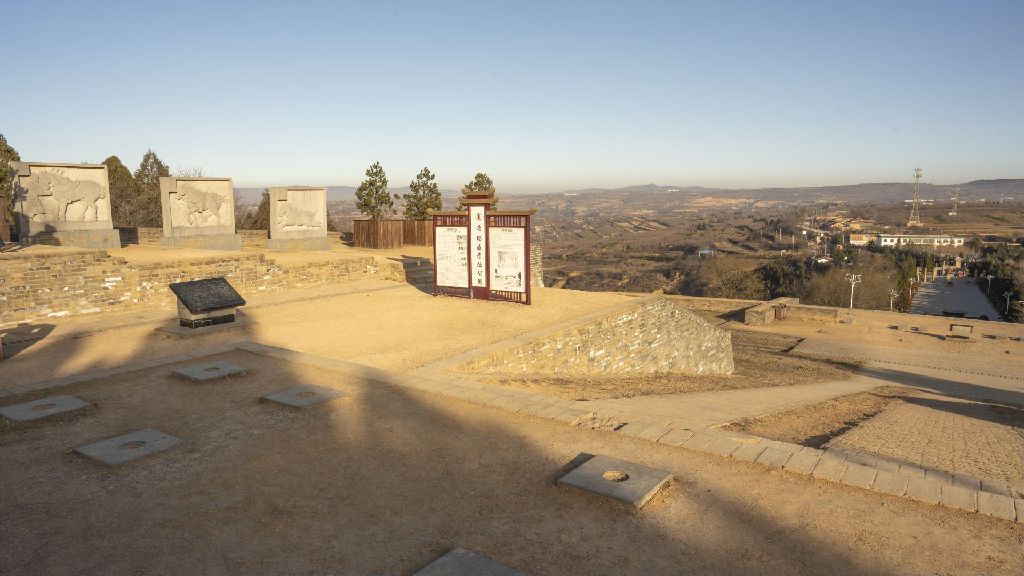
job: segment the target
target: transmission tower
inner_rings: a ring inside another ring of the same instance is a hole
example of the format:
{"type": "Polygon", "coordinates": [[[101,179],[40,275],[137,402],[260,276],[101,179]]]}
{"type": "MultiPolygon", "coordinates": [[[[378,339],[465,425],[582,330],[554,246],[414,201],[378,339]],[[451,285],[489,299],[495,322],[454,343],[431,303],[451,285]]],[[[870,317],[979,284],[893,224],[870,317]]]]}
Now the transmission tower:
{"type": "Polygon", "coordinates": [[[920,179],[922,175],[922,169],[918,167],[914,169],[915,186],[911,214],[907,226],[910,227],[921,226],[920,211],[920,179]]]}
{"type": "Polygon", "coordinates": [[[952,196],[953,206],[952,211],[949,212],[948,216],[957,216],[958,200],[958,196],[960,188],[957,186],[953,188],[953,198],[952,196]]]}

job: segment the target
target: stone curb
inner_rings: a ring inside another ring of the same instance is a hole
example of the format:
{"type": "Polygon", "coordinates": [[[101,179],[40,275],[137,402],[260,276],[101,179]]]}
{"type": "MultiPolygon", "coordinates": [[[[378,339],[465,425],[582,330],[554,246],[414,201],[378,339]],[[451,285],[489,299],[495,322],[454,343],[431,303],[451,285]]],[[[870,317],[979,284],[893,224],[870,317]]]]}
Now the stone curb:
{"type": "MultiPolygon", "coordinates": [[[[817,449],[719,429],[692,430],[635,421],[626,423],[614,432],[639,439],[684,448],[717,456],[762,464],[789,472],[928,503],[987,515],[1024,524],[1024,499],[1009,497],[1002,488],[999,492],[987,490],[983,481],[890,461],[879,457],[817,449]]],[[[536,393],[455,381],[443,381],[422,376],[421,369],[410,373],[395,373],[351,362],[318,356],[251,342],[241,342],[206,348],[183,354],[126,364],[113,368],[51,380],[22,384],[0,392],[1,398],[60,388],[73,384],[239,350],[339,372],[360,378],[438,394],[537,417],[575,424],[583,417],[601,417],[586,407],[586,402],[576,402],[536,393]]]]}

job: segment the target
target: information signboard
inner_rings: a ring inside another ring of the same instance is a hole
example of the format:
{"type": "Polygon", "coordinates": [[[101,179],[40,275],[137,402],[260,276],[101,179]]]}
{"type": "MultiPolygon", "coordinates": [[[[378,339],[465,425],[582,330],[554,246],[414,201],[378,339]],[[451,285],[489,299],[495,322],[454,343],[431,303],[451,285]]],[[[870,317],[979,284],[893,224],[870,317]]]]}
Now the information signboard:
{"type": "Polygon", "coordinates": [[[487,228],[485,218],[485,210],[483,206],[470,206],[469,210],[471,234],[471,253],[472,287],[487,287],[487,268],[485,259],[487,240],[487,228]]]}
{"type": "Polygon", "coordinates": [[[468,228],[460,226],[439,226],[435,228],[436,280],[436,285],[463,288],[469,288],[468,248],[468,228]]]}
{"type": "Polygon", "coordinates": [[[526,292],[526,267],[528,263],[528,257],[526,253],[525,228],[494,227],[489,229],[489,271],[490,289],[522,293],[526,292]]]}

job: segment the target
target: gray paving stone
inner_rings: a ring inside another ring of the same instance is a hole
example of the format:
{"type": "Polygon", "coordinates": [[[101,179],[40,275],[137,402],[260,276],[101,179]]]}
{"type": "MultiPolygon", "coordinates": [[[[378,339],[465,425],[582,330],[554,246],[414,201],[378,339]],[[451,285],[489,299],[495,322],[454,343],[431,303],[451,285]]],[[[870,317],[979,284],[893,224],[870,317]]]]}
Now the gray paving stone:
{"type": "Polygon", "coordinates": [[[873,483],[878,471],[872,467],[854,463],[850,463],[840,480],[841,483],[862,488],[870,488],[873,483]]]}
{"type": "Polygon", "coordinates": [[[844,458],[826,451],[819,460],[812,473],[814,477],[839,483],[849,464],[844,458]]]}
{"type": "Polygon", "coordinates": [[[645,422],[630,422],[618,429],[617,432],[624,435],[632,437],[638,437],[640,433],[650,426],[645,422]]]}
{"type": "Polygon", "coordinates": [[[711,453],[722,456],[729,456],[743,444],[731,438],[722,437],[717,439],[708,446],[705,451],[711,453]]]}
{"type": "Polygon", "coordinates": [[[983,480],[981,490],[990,493],[1010,497],[1012,500],[1012,490],[1006,485],[1000,482],[987,481],[983,480]]]}
{"type": "Polygon", "coordinates": [[[114,466],[171,448],[181,443],[181,439],[161,432],[154,429],[145,429],[76,448],[76,452],[110,466],[114,466]]]}
{"type": "Polygon", "coordinates": [[[665,435],[658,439],[658,442],[676,446],[680,446],[686,442],[689,438],[693,436],[694,432],[689,430],[679,429],[673,429],[665,435]]]}
{"type": "Polygon", "coordinates": [[[983,492],[978,492],[977,495],[978,512],[988,515],[997,517],[1013,521],[1015,517],[1014,502],[1012,498],[1002,495],[983,492]]]}
{"type": "Polygon", "coordinates": [[[584,410],[572,408],[568,408],[556,415],[554,419],[572,424],[582,417],[592,414],[591,412],[584,410]]]}
{"type": "Polygon", "coordinates": [[[776,467],[783,467],[792,456],[793,452],[784,449],[776,448],[766,447],[764,451],[757,457],[756,462],[776,467]]]}
{"type": "Polygon", "coordinates": [[[743,444],[729,455],[736,459],[752,462],[754,462],[766,448],[766,446],[759,444],[743,444]]]}
{"type": "Polygon", "coordinates": [[[980,490],[982,482],[981,479],[967,475],[957,474],[952,474],[952,484],[958,486],[974,490],[980,490]]]}
{"type": "Polygon", "coordinates": [[[611,498],[637,508],[643,507],[657,491],[673,478],[668,471],[659,470],[607,456],[597,455],[590,459],[560,478],[557,483],[587,491],[611,498]]]}
{"type": "Polygon", "coordinates": [[[880,472],[883,471],[889,472],[895,474],[897,474],[901,466],[899,462],[888,460],[884,458],[877,458],[875,461],[875,466],[880,472]]]}
{"type": "Polygon", "coordinates": [[[559,414],[567,410],[566,406],[555,404],[540,411],[536,413],[537,416],[545,418],[553,419],[559,414]]]}
{"type": "Polygon", "coordinates": [[[670,432],[672,429],[666,426],[658,425],[651,425],[636,436],[640,438],[656,442],[663,436],[670,432]]]}
{"type": "Polygon", "coordinates": [[[711,443],[717,439],[715,436],[713,436],[699,432],[694,432],[694,434],[682,444],[683,447],[699,451],[704,451],[711,443]]]}
{"type": "Polygon", "coordinates": [[[345,396],[345,394],[337,390],[316,386],[306,385],[291,388],[263,396],[263,400],[277,403],[297,408],[303,408],[345,396]]]}
{"type": "Polygon", "coordinates": [[[899,469],[898,474],[904,476],[917,478],[921,479],[925,478],[925,469],[909,464],[901,464],[899,469]]]}
{"type": "Polygon", "coordinates": [[[414,576],[525,576],[525,574],[487,558],[462,548],[455,548],[432,562],[415,573],[414,576]]]}
{"type": "Polygon", "coordinates": [[[823,451],[807,447],[804,447],[801,451],[794,453],[792,457],[786,462],[783,468],[793,472],[805,474],[810,474],[817,464],[823,453],[823,451]]]}
{"type": "Polygon", "coordinates": [[[893,472],[885,470],[879,470],[872,487],[873,490],[898,496],[902,496],[906,493],[909,476],[903,476],[893,472]]]}
{"type": "Polygon", "coordinates": [[[245,375],[245,370],[243,367],[223,361],[213,361],[181,367],[172,371],[173,375],[196,382],[204,382],[229,376],[236,375],[245,375]]]}
{"type": "Polygon", "coordinates": [[[89,406],[90,404],[74,396],[68,395],[55,395],[23,403],[6,406],[0,409],[0,414],[9,419],[17,422],[21,422],[37,420],[51,416],[76,410],[89,406]]]}
{"type": "Polygon", "coordinates": [[[936,504],[940,503],[942,484],[935,480],[922,477],[910,476],[906,492],[906,497],[927,503],[936,504]]]}
{"type": "Polygon", "coordinates": [[[940,502],[945,506],[973,512],[977,510],[977,490],[975,490],[951,484],[941,486],[940,502]]]}

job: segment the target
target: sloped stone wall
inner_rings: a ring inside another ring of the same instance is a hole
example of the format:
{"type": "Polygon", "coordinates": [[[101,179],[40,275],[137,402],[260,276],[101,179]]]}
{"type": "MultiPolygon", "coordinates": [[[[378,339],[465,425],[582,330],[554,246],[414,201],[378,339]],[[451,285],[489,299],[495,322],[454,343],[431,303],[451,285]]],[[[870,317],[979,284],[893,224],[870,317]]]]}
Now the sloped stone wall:
{"type": "Polygon", "coordinates": [[[711,324],[663,297],[644,299],[616,310],[606,316],[578,324],[505,351],[471,361],[458,369],[466,371],[489,373],[571,374],[576,375],[601,374],[673,373],[694,374],[731,374],[734,368],[730,333],[711,324]]]}

